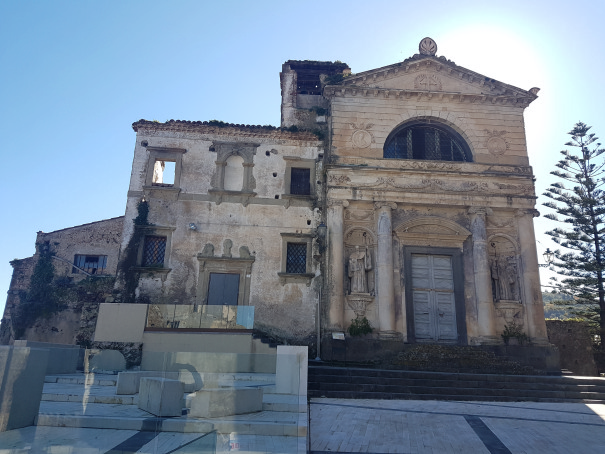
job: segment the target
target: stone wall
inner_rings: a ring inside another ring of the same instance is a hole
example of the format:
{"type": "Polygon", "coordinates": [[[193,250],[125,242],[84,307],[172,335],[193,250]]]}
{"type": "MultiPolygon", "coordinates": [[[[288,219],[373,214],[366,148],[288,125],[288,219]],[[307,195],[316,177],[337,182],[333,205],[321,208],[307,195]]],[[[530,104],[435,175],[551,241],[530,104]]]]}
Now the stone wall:
{"type": "Polygon", "coordinates": [[[199,125],[185,125],[183,131],[175,131],[171,123],[136,123],[137,137],[121,250],[140,249],[145,236],[152,234],[166,236],[167,244],[163,266],[153,268],[141,266],[141,251],[133,273],[128,274],[125,264],[118,281],[118,289],[126,289],[131,279],[137,291],[130,295],[124,290],[120,301],[159,304],[207,304],[208,276],[212,272],[241,274],[238,304],[255,306],[255,327],[266,333],[295,341],[305,339],[313,334],[315,327],[315,311],[320,284],[315,277],[317,273],[315,230],[321,219],[319,208],[322,143],[313,135],[306,132],[297,133],[232,125],[221,128],[199,125]],[[308,243],[307,272],[299,276],[285,276],[284,252],[289,238],[298,243],[308,243]],[[180,172],[174,184],[161,186],[149,181],[149,170],[161,152],[169,159],[176,159],[180,172]],[[290,168],[309,168],[311,177],[311,194],[304,196],[289,194],[290,168]],[[138,216],[137,207],[143,198],[148,206],[147,225],[134,227],[134,219],[138,216]],[[243,172],[230,172],[232,156],[237,158],[236,166],[243,166],[243,172]],[[234,183],[233,178],[240,178],[239,186],[234,183]]]}
{"type": "Polygon", "coordinates": [[[572,375],[589,376],[598,376],[597,367],[594,359],[592,343],[588,325],[584,322],[552,320],[546,320],[549,341],[559,349],[560,354],[561,368],[570,371],[572,375]]]}

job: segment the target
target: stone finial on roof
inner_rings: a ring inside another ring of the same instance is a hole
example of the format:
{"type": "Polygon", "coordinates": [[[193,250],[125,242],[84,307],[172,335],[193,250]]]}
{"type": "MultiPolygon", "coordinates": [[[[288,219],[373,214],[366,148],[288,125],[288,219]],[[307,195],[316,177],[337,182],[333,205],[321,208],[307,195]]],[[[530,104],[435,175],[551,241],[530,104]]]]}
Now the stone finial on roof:
{"type": "Polygon", "coordinates": [[[419,53],[422,55],[428,55],[433,56],[436,54],[437,48],[436,42],[431,38],[430,37],[426,37],[420,41],[419,46],[419,53]]]}

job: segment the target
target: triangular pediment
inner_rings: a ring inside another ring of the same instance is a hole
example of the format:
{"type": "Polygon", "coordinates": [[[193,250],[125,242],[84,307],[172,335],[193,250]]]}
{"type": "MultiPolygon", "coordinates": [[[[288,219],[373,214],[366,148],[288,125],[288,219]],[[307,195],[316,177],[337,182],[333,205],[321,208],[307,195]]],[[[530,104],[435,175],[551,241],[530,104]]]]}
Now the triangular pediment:
{"type": "Polygon", "coordinates": [[[352,75],[343,79],[339,84],[327,85],[325,91],[328,96],[343,94],[348,90],[374,91],[409,92],[421,92],[438,94],[465,95],[488,97],[501,97],[512,98],[529,103],[535,99],[539,89],[533,88],[528,91],[501,82],[459,66],[442,56],[416,54],[402,62],[352,75]]]}

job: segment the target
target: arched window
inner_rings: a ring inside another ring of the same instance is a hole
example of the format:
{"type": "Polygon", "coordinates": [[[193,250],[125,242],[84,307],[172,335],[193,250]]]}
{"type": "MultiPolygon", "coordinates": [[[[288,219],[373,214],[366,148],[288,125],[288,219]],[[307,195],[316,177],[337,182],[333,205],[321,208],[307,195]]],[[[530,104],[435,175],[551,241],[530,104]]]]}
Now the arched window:
{"type": "Polygon", "coordinates": [[[428,160],[472,162],[472,156],[470,149],[462,137],[450,127],[442,124],[417,121],[412,123],[408,123],[391,133],[387,139],[384,148],[384,158],[395,159],[407,159],[428,160]]]}

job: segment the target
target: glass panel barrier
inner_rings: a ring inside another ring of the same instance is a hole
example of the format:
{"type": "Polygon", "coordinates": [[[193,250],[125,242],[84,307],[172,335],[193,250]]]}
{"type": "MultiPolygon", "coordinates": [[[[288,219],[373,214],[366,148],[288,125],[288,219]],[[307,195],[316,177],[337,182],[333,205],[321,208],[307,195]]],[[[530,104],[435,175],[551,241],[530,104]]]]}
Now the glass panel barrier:
{"type": "Polygon", "coordinates": [[[146,328],[191,329],[210,329],[249,330],[254,328],[254,306],[248,306],[193,305],[177,305],[171,304],[163,305],[149,304],[146,323],[146,328]]]}

